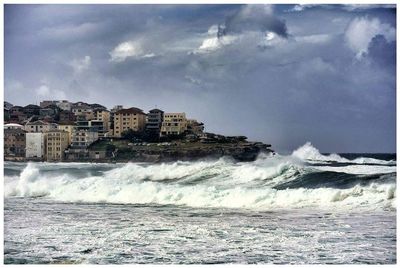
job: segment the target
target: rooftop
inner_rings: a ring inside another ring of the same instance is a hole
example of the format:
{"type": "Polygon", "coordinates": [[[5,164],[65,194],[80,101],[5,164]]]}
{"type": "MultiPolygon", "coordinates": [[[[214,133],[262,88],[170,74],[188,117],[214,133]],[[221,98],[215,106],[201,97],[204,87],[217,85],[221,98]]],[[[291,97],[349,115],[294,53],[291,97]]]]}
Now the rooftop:
{"type": "Polygon", "coordinates": [[[126,109],[122,109],[116,112],[116,114],[121,114],[125,113],[132,114],[144,114],[142,110],[138,108],[134,107],[133,107],[126,109]]]}

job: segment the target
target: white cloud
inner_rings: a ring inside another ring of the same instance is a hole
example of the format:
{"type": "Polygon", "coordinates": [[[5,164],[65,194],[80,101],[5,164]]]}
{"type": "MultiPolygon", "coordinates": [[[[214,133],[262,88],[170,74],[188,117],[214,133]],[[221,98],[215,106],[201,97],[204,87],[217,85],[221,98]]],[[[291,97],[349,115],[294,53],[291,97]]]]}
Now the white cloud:
{"type": "Polygon", "coordinates": [[[117,46],[109,53],[111,57],[110,60],[112,62],[122,62],[131,57],[134,58],[151,58],[156,56],[155,54],[150,52],[146,52],[142,47],[141,43],[137,41],[129,41],[121,43],[117,46]]]}
{"type": "Polygon", "coordinates": [[[80,73],[84,71],[85,70],[89,69],[91,62],[91,58],[90,56],[86,56],[81,59],[74,59],[70,64],[72,67],[75,73],[80,73]]]}
{"type": "Polygon", "coordinates": [[[304,43],[319,44],[326,43],[332,40],[332,35],[328,34],[317,34],[313,35],[309,35],[296,37],[296,41],[304,43]]]}
{"type": "Polygon", "coordinates": [[[202,43],[200,47],[194,52],[197,53],[205,53],[214,51],[219,49],[227,45],[229,45],[235,42],[238,38],[238,36],[228,35],[219,38],[217,37],[206,38],[202,43]]]}
{"type": "Polygon", "coordinates": [[[395,40],[396,36],[396,29],[385,23],[381,23],[378,18],[369,19],[368,17],[359,17],[352,20],[347,28],[345,32],[345,39],[348,45],[357,55],[359,58],[362,54],[367,52],[368,46],[372,38],[379,34],[384,35],[389,42],[395,40]]]}
{"type": "Polygon", "coordinates": [[[53,99],[66,99],[66,94],[62,91],[58,90],[50,89],[48,85],[43,84],[36,88],[35,91],[36,95],[42,99],[42,98],[46,98],[50,97],[53,99]]]}
{"type": "Polygon", "coordinates": [[[45,85],[41,85],[40,87],[36,89],[36,93],[37,95],[42,97],[46,97],[50,95],[50,91],[49,87],[45,85]]]}

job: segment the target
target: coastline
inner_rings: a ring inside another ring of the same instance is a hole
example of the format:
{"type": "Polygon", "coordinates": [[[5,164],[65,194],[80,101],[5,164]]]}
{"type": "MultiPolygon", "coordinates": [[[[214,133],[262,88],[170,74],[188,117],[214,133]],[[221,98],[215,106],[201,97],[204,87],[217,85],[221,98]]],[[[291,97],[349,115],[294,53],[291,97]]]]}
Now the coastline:
{"type": "Polygon", "coordinates": [[[4,157],[4,161],[13,162],[35,162],[58,163],[127,163],[131,162],[138,163],[167,163],[177,161],[185,161],[212,160],[218,159],[222,157],[230,157],[234,160],[240,162],[250,162],[256,160],[260,153],[271,153],[275,152],[270,147],[271,145],[258,142],[222,143],[205,144],[197,143],[177,143],[167,146],[159,146],[159,144],[134,145],[130,143],[120,144],[119,140],[117,146],[113,142],[113,151],[106,149],[110,145],[110,141],[101,141],[90,148],[87,158],[71,159],[64,159],[60,161],[46,161],[42,159],[34,158],[27,159],[23,157],[4,157]]]}

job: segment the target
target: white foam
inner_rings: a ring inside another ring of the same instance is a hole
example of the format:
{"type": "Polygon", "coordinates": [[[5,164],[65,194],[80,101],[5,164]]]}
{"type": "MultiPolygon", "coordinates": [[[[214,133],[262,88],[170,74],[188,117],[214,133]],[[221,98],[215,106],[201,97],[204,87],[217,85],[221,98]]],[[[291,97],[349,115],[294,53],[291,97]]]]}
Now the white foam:
{"type": "Polygon", "coordinates": [[[381,208],[394,205],[395,195],[395,184],[372,184],[368,186],[356,186],[352,188],[343,190],[328,188],[307,189],[303,188],[281,190],[271,189],[271,182],[280,182],[293,178],[293,173],[308,172],[301,167],[290,162],[288,158],[262,159],[256,163],[246,163],[236,164],[222,160],[211,162],[179,162],[170,164],[144,165],[130,163],[103,173],[101,176],[90,176],[78,179],[71,174],[61,172],[59,175],[51,175],[41,174],[38,165],[32,163],[28,164],[19,177],[16,184],[16,177],[6,177],[5,188],[5,196],[27,196],[31,197],[42,196],[61,201],[82,202],[107,202],[114,203],[147,204],[151,203],[181,205],[197,207],[220,207],[262,209],[311,207],[329,207],[337,209],[356,208],[364,207],[369,208],[381,208]],[[206,175],[210,175],[208,179],[199,180],[206,175]],[[191,185],[183,182],[197,181],[191,185]],[[176,182],[170,180],[181,178],[176,182]]]}
{"type": "Polygon", "coordinates": [[[371,158],[362,157],[351,160],[342,157],[337,154],[323,155],[309,142],[308,142],[294,151],[293,150],[292,156],[302,160],[309,161],[313,163],[318,162],[336,162],[343,163],[366,164],[374,164],[391,165],[395,165],[397,161],[389,160],[389,161],[371,158]]]}

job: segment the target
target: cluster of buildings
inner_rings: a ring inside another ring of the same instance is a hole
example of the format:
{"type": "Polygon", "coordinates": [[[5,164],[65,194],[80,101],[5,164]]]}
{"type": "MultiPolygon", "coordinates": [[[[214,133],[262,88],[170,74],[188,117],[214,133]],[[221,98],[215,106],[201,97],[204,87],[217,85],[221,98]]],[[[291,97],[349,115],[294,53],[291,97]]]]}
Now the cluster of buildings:
{"type": "Polygon", "coordinates": [[[50,161],[73,160],[80,159],[88,155],[89,146],[100,139],[123,138],[124,132],[131,130],[137,133],[144,133],[161,138],[175,135],[200,136],[204,130],[204,124],[192,119],[187,119],[185,113],[166,113],[159,109],[153,109],[146,113],[135,107],[128,108],[118,105],[109,111],[104,105],[81,102],[72,103],[66,100],[56,101],[41,101],[40,106],[32,104],[23,107],[4,102],[4,156],[12,158],[22,158],[30,160],[36,159],[50,161]]]}

